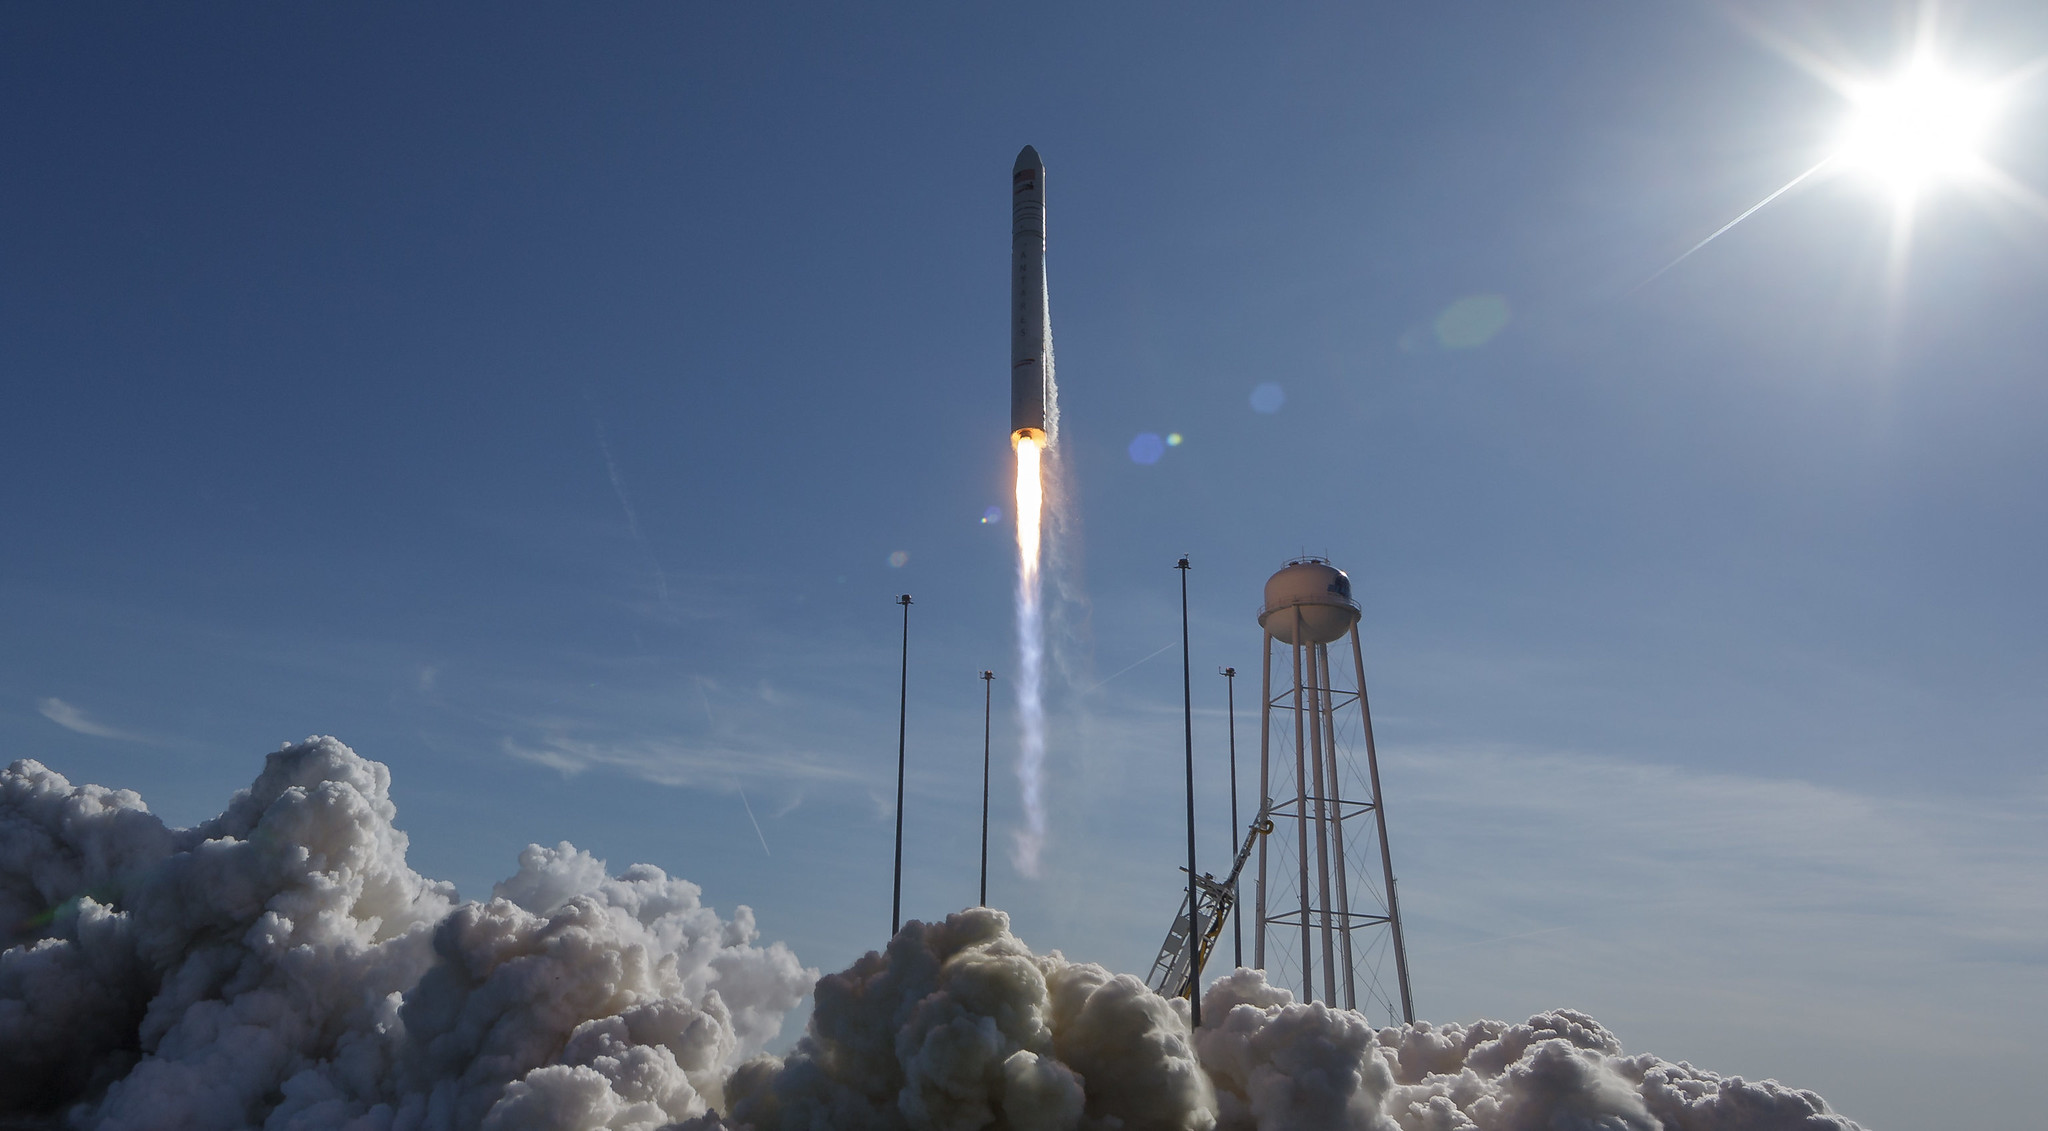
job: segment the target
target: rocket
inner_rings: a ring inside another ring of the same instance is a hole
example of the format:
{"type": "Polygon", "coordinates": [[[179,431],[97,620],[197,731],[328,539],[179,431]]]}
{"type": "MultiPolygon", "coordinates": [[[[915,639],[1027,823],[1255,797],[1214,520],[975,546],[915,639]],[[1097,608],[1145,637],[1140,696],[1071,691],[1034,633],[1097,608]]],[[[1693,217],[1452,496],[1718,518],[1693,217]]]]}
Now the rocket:
{"type": "Polygon", "coordinates": [[[1058,412],[1044,258],[1045,250],[1044,167],[1035,148],[1027,145],[1019,154],[1012,171],[1013,245],[1011,316],[1012,370],[1011,438],[1013,445],[1028,437],[1044,449],[1056,440],[1058,412]]]}

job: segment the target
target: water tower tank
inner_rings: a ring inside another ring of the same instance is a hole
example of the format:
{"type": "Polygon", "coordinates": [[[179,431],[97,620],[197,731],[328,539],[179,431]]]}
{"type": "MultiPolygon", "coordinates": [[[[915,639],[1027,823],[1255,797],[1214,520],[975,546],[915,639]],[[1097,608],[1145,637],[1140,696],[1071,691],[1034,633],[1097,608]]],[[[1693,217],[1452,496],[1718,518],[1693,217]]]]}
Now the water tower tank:
{"type": "Polygon", "coordinates": [[[1360,618],[1359,606],[1353,601],[1348,576],[1321,558],[1304,558],[1289,563],[1270,578],[1264,588],[1264,603],[1257,621],[1275,639],[1291,645],[1330,643],[1345,635],[1360,618]],[[1295,640],[1298,623],[1303,639],[1295,640]]]}

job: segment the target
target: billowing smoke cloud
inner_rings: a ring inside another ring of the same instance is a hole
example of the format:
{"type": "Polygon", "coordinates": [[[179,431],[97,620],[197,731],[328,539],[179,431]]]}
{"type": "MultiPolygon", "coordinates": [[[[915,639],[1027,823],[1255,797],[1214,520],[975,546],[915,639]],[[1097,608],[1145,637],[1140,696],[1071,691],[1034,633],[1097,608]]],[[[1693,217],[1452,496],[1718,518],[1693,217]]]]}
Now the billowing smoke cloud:
{"type": "Polygon", "coordinates": [[[726,1086],[729,1114],[701,1117],[692,1127],[765,1130],[973,1129],[1125,1131],[1539,1131],[1855,1131],[1811,1092],[1704,1072],[1649,1056],[1630,1056],[1593,1019],[1567,1010],[1540,1015],[1520,1024],[1418,1025],[1376,1030],[1358,1013],[1299,1003],[1248,969],[1219,980],[1204,997],[1204,1028],[1191,1039],[1186,1002],[1152,995],[1133,977],[1031,951],[1009,933],[1002,913],[976,908],[935,924],[910,923],[881,954],[871,953],[849,970],[820,980],[810,1031],[786,1061],[761,1057],[741,1067],[726,1086]]]}
{"type": "Polygon", "coordinates": [[[1628,1054],[1590,1017],[1563,1010],[1524,1021],[1373,1029],[1361,1014],[1299,1003],[1246,969],[1219,980],[1204,998],[1205,1027],[1191,1034],[1186,1002],[1158,997],[1130,976],[1028,950],[999,911],[975,908],[934,924],[914,923],[848,970],[817,980],[810,1030],[786,1059],[756,1055],[814,979],[781,945],[757,946],[750,911],[725,920],[700,904],[698,888],[643,864],[616,876],[573,846],[529,847],[489,902],[468,902],[408,869],[383,767],[326,738],[280,750],[221,816],[194,829],[166,829],[132,792],[75,786],[33,761],[0,770],[0,930],[0,1126],[348,1131],[658,1131],[1152,1131],[1549,1131],[1856,1131],[1812,1093],[1628,1054]]]}
{"type": "Polygon", "coordinates": [[[0,770],[0,932],[0,1117],[48,1116],[52,1125],[105,1129],[266,1127],[275,1131],[663,1127],[723,1104],[721,1085],[732,1064],[770,1040],[814,978],[780,943],[759,948],[747,907],[726,921],[700,903],[698,887],[643,864],[609,877],[602,862],[567,845],[528,848],[489,902],[457,902],[454,890],[408,869],[385,768],[326,738],[270,754],[262,774],[215,819],[193,829],[167,829],[132,792],[77,786],[32,760],[0,770]]]}

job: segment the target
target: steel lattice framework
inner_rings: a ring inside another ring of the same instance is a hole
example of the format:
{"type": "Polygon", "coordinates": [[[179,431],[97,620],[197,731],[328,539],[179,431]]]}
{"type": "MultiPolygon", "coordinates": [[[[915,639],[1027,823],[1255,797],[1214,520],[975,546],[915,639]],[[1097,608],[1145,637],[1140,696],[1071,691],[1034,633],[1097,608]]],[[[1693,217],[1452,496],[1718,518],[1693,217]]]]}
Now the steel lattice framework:
{"type": "MultiPolygon", "coordinates": [[[[1414,1013],[1356,620],[1344,638],[1328,643],[1291,643],[1265,632],[1260,743],[1261,822],[1272,821],[1273,833],[1258,838],[1253,966],[1265,969],[1276,983],[1297,985],[1302,999],[1386,1014],[1393,1020],[1413,1022],[1414,1013]],[[1344,679],[1335,677],[1330,648],[1348,639],[1351,663],[1344,679]],[[1275,645],[1292,654],[1283,659],[1282,688],[1274,690],[1275,645]],[[1390,950],[1398,999],[1388,993],[1382,974],[1390,950]]],[[[1296,642],[1307,638],[1299,606],[1291,611],[1296,642]]]]}

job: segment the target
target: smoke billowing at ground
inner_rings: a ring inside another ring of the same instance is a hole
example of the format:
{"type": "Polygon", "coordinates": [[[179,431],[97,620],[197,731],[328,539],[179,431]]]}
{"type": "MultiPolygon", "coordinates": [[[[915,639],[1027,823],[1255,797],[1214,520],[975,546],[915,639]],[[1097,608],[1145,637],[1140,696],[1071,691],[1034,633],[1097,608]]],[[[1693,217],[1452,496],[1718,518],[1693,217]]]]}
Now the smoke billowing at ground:
{"type": "Polygon", "coordinates": [[[192,829],[167,829],[132,792],[76,785],[31,760],[0,771],[0,1062],[0,1121],[84,1128],[451,1129],[655,1130],[998,1129],[1501,1131],[1591,1127],[1619,1131],[1850,1131],[1815,1094],[1629,1055],[1591,1018],[1561,1010],[1525,1021],[1373,1029],[1360,1014],[1295,1003],[1253,971],[1237,971],[1208,990],[1202,1031],[1190,1035],[1186,1008],[1100,966],[1032,952],[987,908],[908,926],[883,950],[816,982],[813,1021],[788,1058],[757,1055],[815,978],[782,945],[759,945],[746,907],[724,920],[700,903],[697,887],[642,864],[608,876],[602,862],[567,845],[528,848],[489,902],[467,902],[408,868],[385,768],[326,738],[270,754],[261,775],[215,819],[192,829]]]}
{"type": "Polygon", "coordinates": [[[757,947],[751,911],[741,906],[728,921],[700,904],[698,887],[643,864],[609,877],[602,862],[567,845],[528,848],[489,902],[457,902],[453,889],[409,870],[384,768],[329,738],[272,753],[261,774],[218,818],[192,829],[168,830],[133,792],[78,786],[31,760],[0,770],[0,928],[7,931],[0,983],[0,1114],[51,1113],[53,1124],[92,1128],[656,1128],[717,1106],[725,1071],[773,1037],[814,979],[780,943],[757,947]]]}
{"type": "Polygon", "coordinates": [[[975,908],[934,924],[911,923],[881,952],[819,982],[810,1031],[787,1059],[759,1058],[742,1066],[725,1087],[731,1112],[696,1126],[786,1131],[817,1128],[1214,1129],[1233,1131],[1531,1131],[1560,1128],[1612,1131],[1851,1131],[1811,1092],[1718,1075],[1623,1051],[1612,1035],[1584,1014],[1556,1010],[1519,1024],[1417,1025],[1375,1030],[1360,1013],[1299,1004],[1254,971],[1240,970],[1216,982],[1203,997],[1204,1027],[1190,1037],[1187,1002],[1154,995],[1132,976],[1031,951],[1009,933],[1003,913],[975,908]]]}

